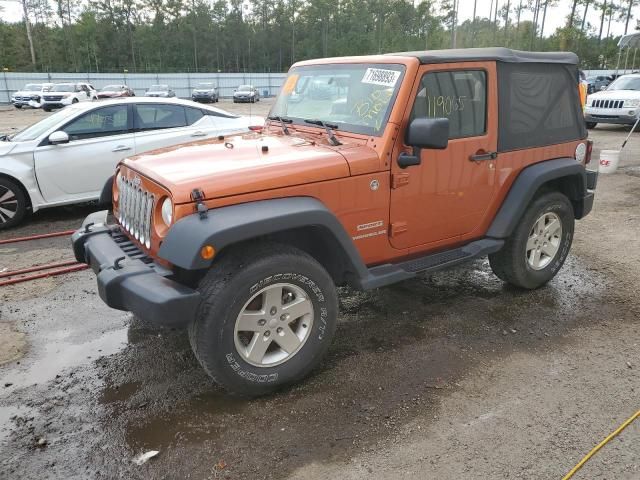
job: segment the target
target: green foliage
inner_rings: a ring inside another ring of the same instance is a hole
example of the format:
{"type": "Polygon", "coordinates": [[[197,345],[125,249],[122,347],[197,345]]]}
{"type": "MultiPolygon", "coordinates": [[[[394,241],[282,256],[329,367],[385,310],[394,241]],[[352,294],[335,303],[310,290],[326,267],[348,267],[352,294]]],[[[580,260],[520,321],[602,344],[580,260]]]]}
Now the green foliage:
{"type": "MultiPolygon", "coordinates": [[[[27,0],[37,62],[32,66],[25,24],[0,22],[0,67],[21,71],[122,72],[151,72],[200,71],[205,72],[286,71],[292,62],[317,57],[372,54],[399,51],[447,48],[453,46],[454,0],[427,0],[410,2],[405,0],[243,0],[179,0],[27,0]]],[[[630,5],[635,8],[637,0],[612,1],[578,0],[573,22],[551,34],[544,26],[544,19],[555,14],[557,0],[505,0],[500,2],[496,19],[483,17],[457,23],[456,47],[507,46],[511,48],[542,50],[572,50],[580,55],[584,68],[612,67],[617,59],[616,40],[607,34],[609,18],[625,21],[633,18],[630,5]],[[590,4],[588,17],[594,23],[582,23],[584,7],[590,4]],[[530,12],[536,9],[538,14],[532,23],[530,12]],[[604,33],[598,32],[602,20],[604,33]]]]}

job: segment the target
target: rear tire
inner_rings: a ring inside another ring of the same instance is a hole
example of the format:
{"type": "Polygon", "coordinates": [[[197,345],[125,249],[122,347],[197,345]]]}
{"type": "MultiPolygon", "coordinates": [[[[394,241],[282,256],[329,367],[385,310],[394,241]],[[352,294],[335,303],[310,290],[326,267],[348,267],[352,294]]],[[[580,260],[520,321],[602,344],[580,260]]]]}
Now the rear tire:
{"type": "Polygon", "coordinates": [[[590,130],[591,129],[593,129],[597,126],[597,122],[586,122],[586,128],[590,130]]]}
{"type": "Polygon", "coordinates": [[[22,107],[22,105],[15,104],[14,107],[17,109],[21,109],[22,107]]]}
{"type": "Polygon", "coordinates": [[[316,260],[301,250],[285,245],[270,243],[252,243],[241,249],[234,249],[223,253],[197,287],[203,299],[189,328],[189,338],[197,359],[212,378],[231,393],[246,396],[257,396],[270,393],[281,387],[299,381],[318,365],[328,350],[335,329],[338,309],[336,289],[330,276],[316,260]]]}
{"type": "Polygon", "coordinates": [[[495,274],[504,281],[518,287],[526,289],[536,289],[546,284],[556,275],[564,263],[571,247],[575,223],[573,208],[566,196],[558,192],[550,192],[539,196],[532,201],[519,223],[500,251],[489,255],[490,266],[495,274]]]}
{"type": "Polygon", "coordinates": [[[15,182],[6,178],[0,177],[0,230],[10,228],[20,223],[25,217],[27,210],[27,200],[21,187],[15,182]]]}
{"type": "Polygon", "coordinates": [[[51,108],[47,107],[43,107],[43,110],[46,112],[51,112],[51,108]]]}

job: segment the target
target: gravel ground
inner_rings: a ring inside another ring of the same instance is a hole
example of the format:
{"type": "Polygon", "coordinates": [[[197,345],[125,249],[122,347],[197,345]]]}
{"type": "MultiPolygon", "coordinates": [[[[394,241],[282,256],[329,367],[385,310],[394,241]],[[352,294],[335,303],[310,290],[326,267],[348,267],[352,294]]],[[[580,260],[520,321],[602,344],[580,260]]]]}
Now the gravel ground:
{"type": "MultiPolygon", "coordinates": [[[[562,271],[546,288],[526,293],[505,286],[492,275],[486,260],[367,293],[342,290],[338,332],[328,358],[309,380],[272,397],[250,401],[229,398],[212,383],[194,359],[184,332],[150,327],[125,313],[107,309],[97,296],[94,275],[84,272],[0,289],[0,364],[0,429],[0,478],[40,479],[121,478],[361,479],[368,478],[534,479],[559,478],[640,406],[638,383],[640,378],[638,281],[640,274],[640,177],[640,134],[632,137],[619,172],[600,177],[594,212],[577,225],[572,253],[562,271]],[[140,467],[131,462],[136,454],[159,449],[159,455],[140,467]]],[[[574,479],[640,479],[640,422],[635,423],[594,457],[574,479]]],[[[68,239],[50,239],[23,245],[0,246],[0,269],[12,269],[46,260],[70,258],[68,239]]],[[[0,234],[0,238],[74,228],[92,209],[92,205],[40,211],[28,225],[0,234]]],[[[627,133],[623,128],[605,127],[590,131],[596,150],[618,146],[627,133]]],[[[39,112],[0,112],[0,129],[35,119],[39,112]]]]}

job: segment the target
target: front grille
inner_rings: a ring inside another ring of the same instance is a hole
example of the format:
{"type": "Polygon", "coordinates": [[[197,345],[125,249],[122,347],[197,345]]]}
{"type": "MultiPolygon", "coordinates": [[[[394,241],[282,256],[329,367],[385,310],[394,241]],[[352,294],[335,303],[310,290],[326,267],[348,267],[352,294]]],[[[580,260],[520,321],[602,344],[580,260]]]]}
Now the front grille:
{"type": "Polygon", "coordinates": [[[150,249],[150,235],[151,229],[153,208],[155,200],[153,194],[144,190],[130,179],[125,178],[121,175],[118,175],[117,184],[119,195],[119,214],[118,219],[121,226],[138,241],[146,247],[150,249]]]}
{"type": "Polygon", "coordinates": [[[63,97],[62,96],[58,96],[46,95],[48,96],[44,96],[44,100],[47,101],[58,101],[62,100],[63,97]]]}
{"type": "Polygon", "coordinates": [[[592,107],[597,108],[609,108],[614,109],[623,107],[624,101],[622,100],[613,100],[597,99],[592,102],[592,107]]]}

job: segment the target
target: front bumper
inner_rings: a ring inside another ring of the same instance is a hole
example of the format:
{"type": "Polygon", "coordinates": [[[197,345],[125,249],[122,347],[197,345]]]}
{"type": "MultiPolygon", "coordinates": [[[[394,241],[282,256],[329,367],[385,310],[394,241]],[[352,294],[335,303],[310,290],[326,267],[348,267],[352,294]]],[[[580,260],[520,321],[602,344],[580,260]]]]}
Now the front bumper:
{"type": "Polygon", "coordinates": [[[636,121],[640,112],[640,108],[636,107],[628,107],[616,109],[611,109],[586,107],[585,112],[585,122],[612,124],[633,125],[636,121]]]}
{"type": "Polygon", "coordinates": [[[255,97],[233,97],[233,101],[241,103],[245,102],[249,103],[253,101],[255,97]]]}
{"type": "Polygon", "coordinates": [[[75,256],[78,261],[89,265],[97,275],[98,292],[103,301],[111,308],[131,312],[143,319],[155,324],[174,327],[186,327],[195,315],[200,299],[198,292],[171,279],[172,271],[156,264],[122,233],[117,225],[106,225],[107,210],[91,214],[84,221],[82,227],[72,235],[72,245],[75,256]]]}

